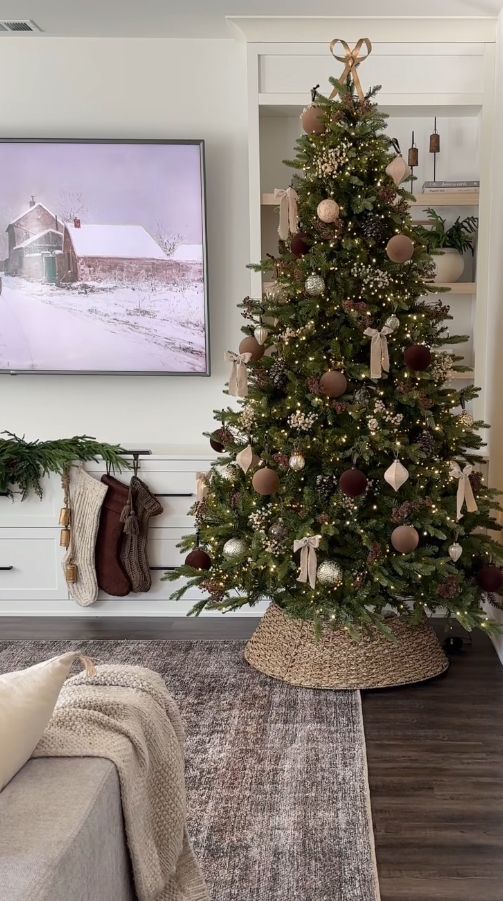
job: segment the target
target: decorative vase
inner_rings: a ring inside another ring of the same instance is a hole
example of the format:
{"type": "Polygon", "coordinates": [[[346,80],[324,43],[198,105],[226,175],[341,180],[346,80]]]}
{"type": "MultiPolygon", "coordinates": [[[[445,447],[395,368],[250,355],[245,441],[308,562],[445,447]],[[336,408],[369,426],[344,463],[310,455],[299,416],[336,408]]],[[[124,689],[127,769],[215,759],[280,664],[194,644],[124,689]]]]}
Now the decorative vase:
{"type": "Polygon", "coordinates": [[[371,689],[403,685],[422,681],[438,676],[448,668],[448,661],[428,620],[419,625],[411,625],[396,616],[388,618],[387,625],[393,634],[391,638],[385,636],[377,628],[373,628],[359,639],[353,639],[346,630],[324,627],[320,636],[311,622],[289,617],[280,607],[272,603],[245,648],[244,657],[250,665],[261,672],[290,684],[309,688],[346,690],[371,689]]]}
{"type": "Polygon", "coordinates": [[[443,248],[441,252],[433,256],[435,264],[435,272],[434,283],[452,283],[457,282],[463,273],[465,264],[463,256],[455,248],[443,248]]]}

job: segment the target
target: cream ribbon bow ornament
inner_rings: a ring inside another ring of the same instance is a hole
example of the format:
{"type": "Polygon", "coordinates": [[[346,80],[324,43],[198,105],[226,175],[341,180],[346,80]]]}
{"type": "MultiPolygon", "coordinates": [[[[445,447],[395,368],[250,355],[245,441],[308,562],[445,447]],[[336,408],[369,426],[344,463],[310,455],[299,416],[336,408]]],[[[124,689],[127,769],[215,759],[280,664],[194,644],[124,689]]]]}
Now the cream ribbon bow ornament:
{"type": "Polygon", "coordinates": [[[457,500],[457,522],[461,519],[463,515],[462,511],[463,505],[466,505],[466,509],[469,513],[478,512],[478,507],[473,492],[472,486],[469,478],[475,468],[470,464],[466,464],[462,470],[457,461],[451,461],[450,468],[450,476],[454,478],[458,479],[457,500]]]}
{"type": "MultiPolygon", "coordinates": [[[[353,80],[354,86],[362,102],[365,96],[362,87],[357,70],[357,68],[370,54],[372,50],[372,44],[368,38],[360,38],[352,50],[344,39],[333,39],[330,44],[330,50],[335,59],[345,64],[344,70],[338,81],[342,84],[346,82],[347,78],[351,75],[353,80]],[[345,51],[345,55],[338,55],[334,52],[339,42],[345,51]],[[362,55],[362,49],[364,46],[367,52],[362,55]]],[[[339,92],[338,88],[334,87],[329,99],[333,99],[339,92]]]]}
{"type": "Polygon", "coordinates": [[[231,373],[229,379],[229,395],[237,397],[246,397],[248,394],[248,386],[246,365],[252,358],[252,354],[248,352],[240,354],[227,351],[224,358],[228,362],[232,363],[231,373]]]}
{"type": "Polygon", "coordinates": [[[387,336],[393,333],[393,329],[385,325],[380,331],[373,328],[368,328],[363,332],[366,336],[371,338],[370,359],[370,377],[373,379],[381,379],[383,372],[388,373],[390,366],[389,354],[387,336]]]}
{"type": "Polygon", "coordinates": [[[319,546],[321,539],[321,535],[314,535],[295,540],[293,545],[294,553],[301,549],[300,562],[300,569],[297,581],[305,583],[309,582],[310,586],[314,589],[316,584],[317,560],[316,550],[319,546]]]}
{"type": "Polygon", "coordinates": [[[278,235],[282,241],[287,241],[289,234],[296,234],[298,231],[298,205],[297,207],[298,196],[297,192],[291,187],[284,189],[274,188],[274,199],[279,202],[279,216],[278,235]]]}
{"type": "Polygon", "coordinates": [[[209,482],[210,472],[198,471],[196,474],[196,498],[199,503],[207,496],[209,489],[209,482]]]}

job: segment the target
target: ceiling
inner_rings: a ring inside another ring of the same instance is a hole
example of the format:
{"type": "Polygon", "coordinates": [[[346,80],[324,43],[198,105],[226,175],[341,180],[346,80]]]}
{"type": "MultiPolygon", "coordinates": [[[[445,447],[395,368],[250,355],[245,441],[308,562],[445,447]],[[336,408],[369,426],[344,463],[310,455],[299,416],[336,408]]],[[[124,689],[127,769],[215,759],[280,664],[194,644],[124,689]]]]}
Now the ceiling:
{"type": "MultiPolygon", "coordinates": [[[[46,35],[113,37],[133,36],[146,37],[198,38],[233,37],[225,20],[225,16],[288,16],[409,17],[414,18],[420,9],[421,17],[497,16],[503,5],[503,0],[424,0],[419,4],[414,0],[379,0],[378,6],[374,0],[140,0],[33,0],[0,0],[0,19],[33,19],[46,35]]],[[[36,35],[26,34],[23,39],[36,39],[36,35]]],[[[6,40],[11,35],[1,35],[6,40]]]]}

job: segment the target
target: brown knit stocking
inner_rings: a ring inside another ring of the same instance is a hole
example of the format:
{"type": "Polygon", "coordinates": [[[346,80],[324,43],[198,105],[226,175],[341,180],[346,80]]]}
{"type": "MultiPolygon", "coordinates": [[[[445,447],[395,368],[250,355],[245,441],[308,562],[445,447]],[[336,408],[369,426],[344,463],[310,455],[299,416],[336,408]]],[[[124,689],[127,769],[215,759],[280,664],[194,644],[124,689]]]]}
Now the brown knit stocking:
{"type": "Polygon", "coordinates": [[[105,474],[100,480],[109,487],[102,508],[97,538],[95,560],[98,585],[104,591],[113,596],[126,596],[131,590],[131,584],[127,575],[121,564],[120,556],[123,528],[121,514],[128,500],[128,487],[111,476],[105,474]]]}
{"type": "Polygon", "coordinates": [[[147,592],[151,586],[151,577],[147,549],[149,522],[150,518],[162,513],[163,509],[157,498],[152,494],[147,486],[136,476],[132,476],[131,481],[128,502],[123,512],[124,528],[124,534],[121,550],[121,561],[129,577],[134,592],[147,592]]]}

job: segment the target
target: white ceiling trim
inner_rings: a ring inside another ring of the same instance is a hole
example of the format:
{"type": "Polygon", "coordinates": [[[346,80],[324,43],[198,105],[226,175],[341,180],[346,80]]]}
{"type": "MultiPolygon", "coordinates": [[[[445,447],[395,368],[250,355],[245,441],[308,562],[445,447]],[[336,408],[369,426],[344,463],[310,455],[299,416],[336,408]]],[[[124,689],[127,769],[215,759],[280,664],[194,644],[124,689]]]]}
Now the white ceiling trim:
{"type": "Polygon", "coordinates": [[[475,43],[495,43],[498,21],[496,17],[332,17],[226,16],[228,25],[240,40],[249,43],[325,43],[331,38],[340,36],[349,41],[356,41],[363,36],[369,36],[373,42],[398,43],[475,43]]]}

